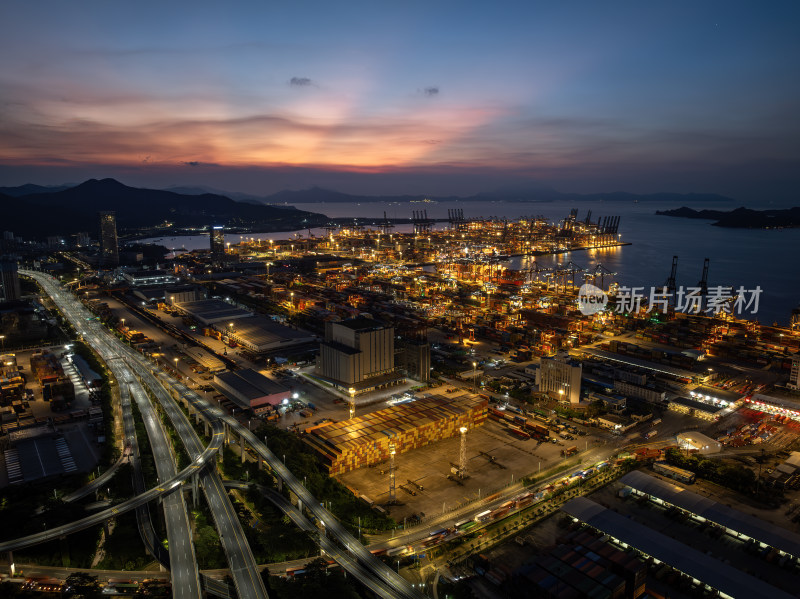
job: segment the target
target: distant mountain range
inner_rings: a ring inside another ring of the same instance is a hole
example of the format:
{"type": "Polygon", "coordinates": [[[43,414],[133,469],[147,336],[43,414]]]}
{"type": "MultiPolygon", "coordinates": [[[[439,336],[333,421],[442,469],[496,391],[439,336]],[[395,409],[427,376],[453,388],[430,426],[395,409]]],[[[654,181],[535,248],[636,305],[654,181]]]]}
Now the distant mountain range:
{"type": "Polygon", "coordinates": [[[267,204],[338,203],[403,202],[420,202],[426,200],[441,202],[452,201],[478,202],[483,201],[533,202],[574,201],[597,201],[656,202],[672,203],[677,202],[701,203],[716,202],[732,202],[734,199],[716,194],[685,194],[671,193],[637,194],[622,192],[600,193],[588,194],[564,193],[545,186],[538,186],[525,189],[513,189],[484,192],[470,196],[384,195],[360,195],[344,193],[315,186],[305,190],[286,190],[265,196],[227,192],[201,187],[174,187],[169,190],[187,194],[218,193],[241,201],[256,202],[267,204]]]}
{"type": "Polygon", "coordinates": [[[800,227],[800,206],[787,209],[753,210],[742,207],[731,211],[703,210],[698,211],[684,206],[675,210],[656,211],[657,215],[697,219],[714,220],[713,226],[732,228],[791,228],[800,227]]]}
{"type": "Polygon", "coordinates": [[[533,185],[526,189],[510,189],[481,193],[466,197],[451,196],[397,195],[355,195],[317,187],[297,191],[287,190],[265,196],[227,192],[199,186],[174,187],[164,190],[129,187],[113,179],[92,179],[77,185],[45,186],[29,184],[16,187],[0,187],[0,202],[4,219],[3,229],[23,236],[41,238],[46,236],[71,234],[80,231],[94,233],[97,229],[97,212],[103,210],[116,211],[119,230],[131,233],[156,233],[221,224],[240,230],[265,231],[290,230],[323,225],[331,220],[323,215],[296,209],[294,204],[395,202],[402,203],[429,201],[498,202],[550,202],[597,201],[690,203],[731,202],[731,198],[713,194],[676,194],[672,193],[636,194],[621,192],[589,194],[563,193],[541,185],[533,185]]]}
{"type": "Polygon", "coordinates": [[[221,224],[238,229],[269,231],[289,230],[324,224],[328,219],[323,215],[295,209],[234,201],[226,196],[214,194],[188,195],[168,191],[129,187],[113,179],[92,179],[73,187],[57,190],[31,185],[8,189],[11,193],[0,193],[4,228],[24,237],[42,238],[51,235],[64,235],[84,231],[94,233],[98,227],[97,212],[107,210],[116,211],[119,230],[130,232],[142,232],[167,226],[174,230],[189,227],[203,227],[215,224],[221,224]]]}

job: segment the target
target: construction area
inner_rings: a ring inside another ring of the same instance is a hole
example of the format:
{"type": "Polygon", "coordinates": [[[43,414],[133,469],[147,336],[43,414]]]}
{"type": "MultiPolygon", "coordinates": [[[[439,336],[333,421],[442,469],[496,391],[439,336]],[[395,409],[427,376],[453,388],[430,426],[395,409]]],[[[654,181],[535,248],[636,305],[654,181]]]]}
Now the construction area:
{"type": "Polygon", "coordinates": [[[481,426],[486,421],[488,401],[470,393],[463,393],[457,396],[430,395],[358,417],[339,422],[329,422],[307,429],[306,442],[320,453],[332,476],[338,475],[387,460],[394,454],[400,454],[455,435],[463,428],[471,429],[481,426]]]}

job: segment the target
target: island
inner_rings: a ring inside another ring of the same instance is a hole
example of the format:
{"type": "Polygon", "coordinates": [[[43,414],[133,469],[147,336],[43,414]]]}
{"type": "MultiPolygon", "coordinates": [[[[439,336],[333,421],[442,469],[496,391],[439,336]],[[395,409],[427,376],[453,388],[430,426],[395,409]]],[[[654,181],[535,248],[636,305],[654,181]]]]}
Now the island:
{"type": "Polygon", "coordinates": [[[696,210],[685,206],[677,209],[656,211],[656,215],[697,219],[714,220],[713,226],[732,228],[767,229],[790,228],[800,227],[800,207],[795,207],[784,209],[754,210],[742,207],[730,211],[708,210],[696,210]]]}

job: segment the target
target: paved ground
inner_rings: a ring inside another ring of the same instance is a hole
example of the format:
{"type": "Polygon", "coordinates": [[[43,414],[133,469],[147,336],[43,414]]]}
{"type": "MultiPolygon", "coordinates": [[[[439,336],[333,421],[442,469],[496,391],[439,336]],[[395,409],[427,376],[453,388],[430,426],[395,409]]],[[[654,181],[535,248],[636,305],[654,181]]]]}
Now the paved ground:
{"type": "MultiPolygon", "coordinates": [[[[446,478],[452,466],[459,462],[460,437],[454,437],[396,456],[396,497],[400,504],[389,508],[390,515],[398,521],[419,513],[430,515],[441,513],[457,504],[489,494],[521,477],[547,470],[563,461],[560,452],[563,446],[550,443],[538,443],[534,440],[521,440],[511,435],[500,423],[488,419],[484,425],[470,431],[467,438],[467,447],[469,478],[460,485],[446,478]],[[497,460],[494,465],[481,451],[497,460]],[[422,491],[413,483],[423,486],[422,491]]],[[[364,494],[382,506],[388,501],[389,479],[388,462],[348,472],[338,478],[359,495],[364,494]]],[[[606,440],[593,434],[563,442],[567,445],[578,445],[581,451],[602,447],[606,440]]],[[[586,461],[593,459],[590,451],[586,461]]]]}

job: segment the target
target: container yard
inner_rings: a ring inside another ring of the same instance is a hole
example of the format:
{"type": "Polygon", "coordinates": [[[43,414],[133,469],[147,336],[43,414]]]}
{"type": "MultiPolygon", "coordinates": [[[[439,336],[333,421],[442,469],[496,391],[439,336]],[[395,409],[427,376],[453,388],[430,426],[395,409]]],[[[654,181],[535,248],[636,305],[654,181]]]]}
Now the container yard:
{"type": "Polygon", "coordinates": [[[434,395],[384,409],[359,417],[335,423],[331,422],[315,428],[305,438],[306,442],[319,452],[331,475],[336,475],[390,459],[390,444],[400,454],[458,434],[460,427],[474,428],[482,425],[486,421],[488,401],[476,395],[466,393],[459,396],[434,395]]]}

